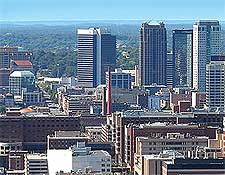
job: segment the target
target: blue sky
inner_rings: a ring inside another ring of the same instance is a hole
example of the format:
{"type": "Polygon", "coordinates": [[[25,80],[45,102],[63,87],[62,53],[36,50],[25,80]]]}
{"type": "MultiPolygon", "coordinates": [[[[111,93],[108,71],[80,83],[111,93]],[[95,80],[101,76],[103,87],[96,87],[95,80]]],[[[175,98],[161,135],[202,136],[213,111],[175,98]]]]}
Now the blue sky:
{"type": "Polygon", "coordinates": [[[29,21],[52,20],[117,20],[136,19],[145,20],[150,19],[161,20],[171,20],[169,19],[182,20],[213,19],[225,20],[225,0],[0,0],[0,21],[29,21]]]}

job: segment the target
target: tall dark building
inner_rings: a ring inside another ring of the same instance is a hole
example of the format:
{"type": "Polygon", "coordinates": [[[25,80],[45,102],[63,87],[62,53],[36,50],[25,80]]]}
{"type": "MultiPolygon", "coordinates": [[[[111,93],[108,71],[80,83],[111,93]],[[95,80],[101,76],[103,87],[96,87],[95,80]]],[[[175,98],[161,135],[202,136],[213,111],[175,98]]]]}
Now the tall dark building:
{"type": "Polygon", "coordinates": [[[9,92],[9,81],[10,69],[4,68],[0,68],[0,94],[5,94],[9,92]]]}
{"type": "Polygon", "coordinates": [[[140,85],[150,85],[154,83],[161,85],[166,85],[166,66],[167,48],[167,44],[166,29],[164,23],[147,23],[147,22],[142,24],[140,31],[139,60],[139,69],[140,67],[139,79],[140,85]]]}
{"type": "Polygon", "coordinates": [[[177,86],[185,86],[192,87],[192,83],[193,55],[193,48],[192,50],[193,44],[193,30],[173,30],[173,50],[174,68],[174,85],[177,86]]]}
{"type": "Polygon", "coordinates": [[[101,34],[101,68],[101,84],[105,84],[106,82],[105,74],[108,70],[108,67],[110,67],[110,70],[114,70],[116,65],[116,36],[114,36],[110,34],[101,34]]]}
{"type": "Polygon", "coordinates": [[[78,48],[77,71],[78,81],[78,85],[82,87],[95,87],[101,84],[105,84],[105,72],[107,71],[107,67],[110,66],[112,70],[113,69],[115,68],[116,60],[116,37],[111,35],[112,34],[102,32],[98,27],[98,29],[94,28],[89,28],[91,29],[78,29],[77,33],[78,43],[77,41],[78,48]]]}

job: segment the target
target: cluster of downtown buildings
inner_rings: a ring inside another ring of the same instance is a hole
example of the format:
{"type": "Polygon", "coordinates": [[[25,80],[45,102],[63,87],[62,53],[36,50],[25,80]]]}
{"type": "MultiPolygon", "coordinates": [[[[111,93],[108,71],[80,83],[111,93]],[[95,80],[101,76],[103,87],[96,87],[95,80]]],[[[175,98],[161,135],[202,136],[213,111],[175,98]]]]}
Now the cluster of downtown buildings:
{"type": "MultiPolygon", "coordinates": [[[[151,23],[146,22],[141,25],[139,37],[139,64],[135,66],[133,70],[126,70],[116,67],[116,54],[117,45],[115,36],[104,30],[97,28],[77,29],[77,77],[65,77],[59,78],[39,77],[38,79],[34,76],[32,63],[32,52],[20,51],[15,47],[0,47],[0,84],[2,97],[1,104],[8,107],[6,113],[0,116],[0,174],[88,174],[125,174],[132,173],[136,175],[154,175],[205,174],[225,174],[225,132],[224,128],[225,112],[225,57],[222,52],[222,40],[221,27],[218,21],[200,21],[193,25],[193,29],[177,29],[172,31],[172,51],[167,51],[167,31],[164,23],[151,23]],[[52,90],[57,90],[57,103],[52,102],[46,93],[38,87],[36,82],[49,84],[52,90]],[[15,108],[15,104],[21,108],[15,108]]],[[[123,53],[126,57],[130,53],[123,53]]]]}

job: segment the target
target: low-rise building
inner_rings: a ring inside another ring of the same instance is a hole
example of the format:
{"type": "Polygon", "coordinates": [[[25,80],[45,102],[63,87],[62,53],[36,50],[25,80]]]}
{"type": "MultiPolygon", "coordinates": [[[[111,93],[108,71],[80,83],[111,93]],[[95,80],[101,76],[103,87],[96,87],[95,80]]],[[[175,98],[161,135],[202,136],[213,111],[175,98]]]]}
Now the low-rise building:
{"type": "Polygon", "coordinates": [[[33,67],[32,63],[28,60],[13,60],[10,64],[11,70],[14,71],[31,71],[31,72],[33,71],[33,67]]]}
{"type": "Polygon", "coordinates": [[[0,142],[0,155],[8,155],[10,151],[15,151],[22,150],[22,142],[16,142],[6,143],[0,142]]]}
{"type": "Polygon", "coordinates": [[[7,174],[23,174],[25,175],[26,171],[26,166],[25,162],[26,156],[28,152],[27,151],[23,151],[18,150],[14,151],[10,151],[8,155],[8,161],[7,174]]]}
{"type": "MultiPolygon", "coordinates": [[[[131,89],[131,83],[132,79],[131,78],[131,74],[129,73],[122,72],[122,69],[115,69],[115,71],[113,72],[111,72],[111,84],[112,88],[130,89],[131,89]]],[[[108,73],[109,72],[106,72],[106,83],[107,85],[109,80],[108,73]]]]}
{"type": "Polygon", "coordinates": [[[77,172],[81,171],[82,172],[94,172],[98,173],[107,174],[111,173],[111,157],[108,152],[102,150],[92,151],[91,152],[91,147],[85,147],[85,144],[83,143],[78,143],[77,146],[73,147],[73,167],[73,171],[77,172]]]}
{"type": "Polygon", "coordinates": [[[8,108],[10,108],[14,107],[15,102],[14,101],[14,95],[8,93],[4,95],[0,95],[0,105],[2,105],[8,108]]]}
{"type": "Polygon", "coordinates": [[[89,126],[85,127],[85,133],[89,139],[95,142],[100,142],[101,140],[101,135],[102,127],[100,126],[89,126]]]}
{"type": "Polygon", "coordinates": [[[37,105],[41,105],[43,101],[43,93],[40,91],[35,91],[31,92],[22,92],[22,97],[24,105],[25,106],[37,105]]]}
{"type": "MultiPolygon", "coordinates": [[[[223,125],[223,121],[224,113],[220,113],[210,112],[205,111],[189,113],[181,114],[173,114],[168,112],[162,111],[164,112],[145,112],[142,110],[131,110],[133,111],[116,112],[109,116],[107,118],[108,130],[107,128],[104,132],[104,138],[110,138],[110,136],[115,145],[116,161],[121,164],[126,162],[125,161],[126,155],[125,147],[126,149],[125,129],[126,125],[131,124],[142,124],[147,123],[164,122],[172,124],[185,124],[192,123],[206,125],[215,127],[222,127],[223,125]]],[[[216,134],[210,131],[205,134],[200,136],[210,136],[211,138],[215,138],[216,134]],[[212,135],[213,133],[214,137],[211,137],[212,135]]],[[[205,131],[202,131],[198,133],[201,133],[205,131]]],[[[177,132],[179,131],[175,131],[173,132],[177,132]]]]}
{"type": "Polygon", "coordinates": [[[158,123],[151,123],[153,124],[148,123],[144,124],[129,124],[125,126],[124,137],[124,149],[125,161],[132,169],[133,165],[133,158],[134,154],[137,151],[135,146],[136,144],[136,138],[139,137],[165,137],[170,133],[175,133],[188,134],[192,136],[207,136],[211,139],[216,139],[216,135],[219,128],[215,127],[202,126],[195,124],[182,124],[162,123],[156,122],[158,123]]]}
{"type": "Polygon", "coordinates": [[[72,172],[70,171],[82,173],[96,173],[107,174],[111,173],[111,157],[108,152],[101,150],[91,151],[91,147],[85,147],[85,143],[83,142],[78,142],[75,146],[70,149],[58,150],[48,150],[48,156],[49,172],[50,174],[54,174],[61,171],[68,172],[72,172]]]}
{"type": "Polygon", "coordinates": [[[48,173],[48,167],[47,156],[44,154],[27,154],[26,157],[25,162],[26,170],[27,174],[32,175],[38,175],[43,174],[47,175],[48,173]]]}
{"type": "Polygon", "coordinates": [[[76,143],[79,142],[83,142],[88,143],[86,142],[90,139],[88,137],[84,136],[81,135],[80,131],[55,131],[54,135],[48,135],[47,138],[47,144],[48,149],[68,149],[74,145],[78,144],[76,143]]]}
{"type": "Polygon", "coordinates": [[[162,175],[179,175],[183,174],[188,175],[200,175],[204,174],[211,175],[224,175],[225,173],[225,159],[174,159],[176,160],[164,161],[162,164],[162,175]]]}
{"type": "Polygon", "coordinates": [[[143,156],[137,155],[135,153],[135,158],[134,171],[135,175],[161,175],[162,173],[162,162],[165,161],[172,160],[176,158],[184,158],[184,157],[181,153],[171,150],[166,150],[159,154],[153,155],[141,155],[143,156]]]}
{"type": "Polygon", "coordinates": [[[193,150],[197,150],[198,147],[207,147],[208,145],[208,137],[201,137],[191,136],[188,134],[172,133],[168,133],[167,135],[162,137],[162,136],[137,137],[136,140],[136,153],[139,155],[145,155],[158,154],[163,151],[166,150],[174,150],[179,152],[186,156],[188,155],[188,151],[193,150]]]}

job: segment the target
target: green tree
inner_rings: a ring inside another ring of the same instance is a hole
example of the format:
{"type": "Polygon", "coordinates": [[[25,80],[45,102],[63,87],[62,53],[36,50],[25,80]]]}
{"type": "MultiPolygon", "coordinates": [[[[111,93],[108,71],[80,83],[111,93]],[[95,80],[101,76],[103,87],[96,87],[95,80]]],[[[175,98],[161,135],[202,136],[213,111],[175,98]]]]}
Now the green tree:
{"type": "Polygon", "coordinates": [[[2,105],[0,105],[0,113],[2,114],[6,113],[6,107],[2,105]]]}

